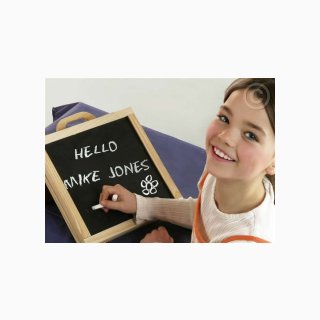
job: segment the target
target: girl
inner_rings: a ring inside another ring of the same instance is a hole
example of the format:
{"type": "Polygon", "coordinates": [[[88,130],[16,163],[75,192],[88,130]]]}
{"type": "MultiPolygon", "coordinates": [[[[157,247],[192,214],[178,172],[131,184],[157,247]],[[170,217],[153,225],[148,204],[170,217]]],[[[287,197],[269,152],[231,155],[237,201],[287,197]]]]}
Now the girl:
{"type": "MultiPolygon", "coordinates": [[[[130,192],[121,186],[103,186],[100,201],[106,213],[110,209],[117,210],[127,213],[136,213],[136,219],[151,220],[156,219],[163,220],[186,227],[192,228],[191,242],[272,242],[274,238],[274,221],[275,217],[274,198],[275,152],[275,82],[273,78],[245,78],[234,81],[226,90],[223,103],[219,110],[217,115],[208,128],[205,141],[207,158],[204,171],[198,184],[199,190],[199,199],[172,199],[146,198],[130,192]],[[105,199],[115,193],[119,195],[119,202],[113,202],[105,199]]],[[[164,227],[160,227],[145,236],[141,242],[174,242],[164,227]]]]}

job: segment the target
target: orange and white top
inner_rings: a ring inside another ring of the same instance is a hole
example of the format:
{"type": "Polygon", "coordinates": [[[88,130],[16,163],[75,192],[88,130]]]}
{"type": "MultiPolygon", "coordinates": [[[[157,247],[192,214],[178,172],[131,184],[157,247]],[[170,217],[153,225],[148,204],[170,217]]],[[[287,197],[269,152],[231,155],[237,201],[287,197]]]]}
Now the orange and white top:
{"type": "Polygon", "coordinates": [[[137,213],[136,217],[137,221],[142,220],[160,220],[167,221],[188,228],[192,229],[191,242],[210,242],[214,243],[229,242],[274,242],[275,238],[275,215],[274,194],[271,182],[265,177],[263,181],[266,192],[263,202],[257,207],[248,212],[232,214],[223,213],[217,207],[213,197],[214,193],[216,178],[210,174],[203,176],[199,183],[199,200],[191,198],[170,199],[152,198],[148,198],[136,195],[137,201],[137,213]]]}

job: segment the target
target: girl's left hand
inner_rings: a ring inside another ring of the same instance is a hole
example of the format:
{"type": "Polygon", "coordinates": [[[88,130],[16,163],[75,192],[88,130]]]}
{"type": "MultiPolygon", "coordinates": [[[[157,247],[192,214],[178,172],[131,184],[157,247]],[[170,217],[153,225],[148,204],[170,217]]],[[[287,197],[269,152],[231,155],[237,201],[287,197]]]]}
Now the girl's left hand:
{"type": "Polygon", "coordinates": [[[156,243],[154,242],[163,243],[172,243],[174,242],[172,237],[169,234],[166,229],[162,226],[161,225],[158,229],[154,229],[151,233],[146,234],[146,236],[139,242],[142,243],[156,243]]]}

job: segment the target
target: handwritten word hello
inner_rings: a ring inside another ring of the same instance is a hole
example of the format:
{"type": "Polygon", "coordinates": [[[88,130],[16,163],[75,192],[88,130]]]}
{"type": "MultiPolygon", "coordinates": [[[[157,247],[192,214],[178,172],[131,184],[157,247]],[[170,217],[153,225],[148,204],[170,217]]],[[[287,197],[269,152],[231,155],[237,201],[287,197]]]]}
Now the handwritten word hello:
{"type": "Polygon", "coordinates": [[[100,146],[96,145],[95,145],[93,149],[91,146],[86,146],[79,149],[75,149],[75,158],[76,160],[80,158],[88,158],[95,154],[98,154],[108,152],[114,152],[116,151],[118,147],[116,142],[114,141],[110,141],[107,143],[105,143],[100,146]]]}

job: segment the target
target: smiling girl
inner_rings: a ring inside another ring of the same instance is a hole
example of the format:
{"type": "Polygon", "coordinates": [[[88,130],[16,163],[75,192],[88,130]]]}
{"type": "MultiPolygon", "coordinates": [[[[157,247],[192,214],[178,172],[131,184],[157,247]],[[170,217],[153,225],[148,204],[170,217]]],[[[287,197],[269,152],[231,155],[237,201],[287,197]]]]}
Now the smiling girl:
{"type": "MultiPolygon", "coordinates": [[[[103,187],[99,202],[104,206],[105,213],[109,209],[121,211],[127,213],[136,213],[136,219],[151,220],[157,219],[167,221],[182,226],[192,228],[191,242],[274,242],[274,222],[275,218],[274,197],[275,151],[275,82],[273,78],[245,78],[236,80],[226,89],[224,101],[219,110],[217,115],[208,128],[206,136],[206,150],[207,158],[205,168],[199,183],[199,194],[198,199],[171,199],[147,198],[131,193],[120,185],[103,187]],[[118,203],[107,200],[110,195],[115,193],[119,195],[118,203]]],[[[173,242],[165,228],[160,227],[145,236],[141,242],[173,242]]]]}

